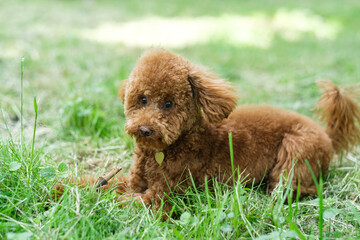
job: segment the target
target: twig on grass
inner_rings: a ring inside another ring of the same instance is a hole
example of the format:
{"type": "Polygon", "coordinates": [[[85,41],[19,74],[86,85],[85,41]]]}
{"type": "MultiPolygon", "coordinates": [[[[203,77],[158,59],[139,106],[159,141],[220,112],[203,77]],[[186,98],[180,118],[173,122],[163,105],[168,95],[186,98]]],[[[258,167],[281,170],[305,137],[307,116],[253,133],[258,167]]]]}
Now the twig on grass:
{"type": "Polygon", "coordinates": [[[107,174],[104,175],[99,177],[96,183],[96,188],[99,188],[108,184],[108,183],[118,172],[122,170],[122,167],[119,167],[117,166],[107,174]]]}

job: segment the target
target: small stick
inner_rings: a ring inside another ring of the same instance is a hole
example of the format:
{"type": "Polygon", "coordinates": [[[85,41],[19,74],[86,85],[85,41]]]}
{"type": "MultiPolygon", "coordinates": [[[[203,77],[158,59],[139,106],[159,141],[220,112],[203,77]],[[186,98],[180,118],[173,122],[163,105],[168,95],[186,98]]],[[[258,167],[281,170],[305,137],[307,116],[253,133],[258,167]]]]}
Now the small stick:
{"type": "Polygon", "coordinates": [[[108,183],[118,172],[122,170],[122,167],[119,167],[117,166],[107,174],[104,175],[99,177],[97,181],[97,183],[96,188],[99,188],[108,184],[108,183]]]}

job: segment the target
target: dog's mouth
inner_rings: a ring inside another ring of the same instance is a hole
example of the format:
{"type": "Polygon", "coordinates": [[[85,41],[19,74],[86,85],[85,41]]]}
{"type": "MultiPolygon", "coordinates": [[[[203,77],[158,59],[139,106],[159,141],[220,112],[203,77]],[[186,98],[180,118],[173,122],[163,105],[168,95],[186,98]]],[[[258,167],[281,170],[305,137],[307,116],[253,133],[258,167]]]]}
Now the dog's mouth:
{"type": "Polygon", "coordinates": [[[166,142],[164,137],[156,130],[147,131],[138,127],[134,129],[128,128],[126,128],[126,133],[132,137],[135,138],[137,144],[142,146],[143,147],[151,149],[158,151],[161,151],[165,149],[168,145],[166,142]]]}
{"type": "Polygon", "coordinates": [[[134,136],[137,144],[142,146],[143,147],[155,150],[157,151],[161,151],[165,149],[168,145],[161,140],[163,139],[159,138],[156,139],[152,138],[150,140],[150,138],[134,136]]]}
{"type": "Polygon", "coordinates": [[[150,124],[147,122],[136,122],[131,119],[128,119],[125,125],[125,129],[127,134],[135,138],[137,144],[143,147],[159,151],[163,150],[176,141],[179,135],[178,134],[179,130],[175,128],[170,125],[161,122],[157,124],[150,124]]]}

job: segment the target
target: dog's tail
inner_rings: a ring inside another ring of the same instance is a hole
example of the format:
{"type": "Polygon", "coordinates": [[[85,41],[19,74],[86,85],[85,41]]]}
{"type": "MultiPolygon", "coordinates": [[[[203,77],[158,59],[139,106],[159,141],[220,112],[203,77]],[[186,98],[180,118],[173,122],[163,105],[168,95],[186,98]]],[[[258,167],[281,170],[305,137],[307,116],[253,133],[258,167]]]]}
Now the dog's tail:
{"type": "Polygon", "coordinates": [[[326,132],[331,139],[333,147],[336,153],[340,153],[342,150],[346,152],[351,151],[353,147],[360,143],[360,107],[357,103],[360,91],[356,89],[359,85],[346,88],[340,89],[333,83],[329,80],[318,81],[318,85],[323,89],[323,93],[315,108],[319,114],[322,121],[326,122],[326,132]]]}

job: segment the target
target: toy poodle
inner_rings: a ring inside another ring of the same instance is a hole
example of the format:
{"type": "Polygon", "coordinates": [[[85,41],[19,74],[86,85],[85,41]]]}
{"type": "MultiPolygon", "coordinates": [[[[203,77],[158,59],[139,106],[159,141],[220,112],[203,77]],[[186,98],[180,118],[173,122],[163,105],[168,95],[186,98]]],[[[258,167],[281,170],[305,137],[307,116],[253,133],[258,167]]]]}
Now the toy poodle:
{"type": "Polygon", "coordinates": [[[237,179],[240,173],[242,179],[250,184],[258,184],[262,181],[266,183],[271,192],[279,182],[281,173],[286,179],[292,176],[292,188],[301,195],[314,194],[316,188],[306,160],[317,178],[327,172],[331,158],[342,151],[349,151],[360,142],[360,109],[356,102],[356,94],[348,89],[340,89],[329,80],[325,80],[319,83],[324,92],[316,107],[326,124],[325,130],[307,117],[291,111],[265,105],[249,105],[236,107],[236,97],[234,88],[230,84],[204,68],[197,66],[180,56],[162,49],[153,49],[145,52],[138,62],[127,80],[123,81],[119,94],[124,104],[126,120],[125,129],[127,134],[135,138],[136,143],[129,175],[121,179],[117,190],[124,193],[118,199],[122,201],[130,197],[149,205],[153,204],[158,207],[170,192],[179,194],[194,183],[198,187],[215,178],[224,183],[232,183],[233,175],[237,179]],[[229,132],[232,136],[233,163],[230,156],[229,132]]]}
{"type": "Polygon", "coordinates": [[[270,191],[278,185],[280,174],[289,177],[293,171],[292,184],[294,191],[299,191],[300,195],[313,194],[316,190],[314,182],[306,162],[307,160],[316,178],[326,173],[333,155],[348,150],[360,142],[360,109],[356,102],[356,94],[346,89],[340,89],[329,80],[325,80],[319,83],[324,92],[316,107],[321,113],[321,119],[327,123],[324,129],[307,117],[291,111],[265,105],[249,105],[236,107],[236,97],[234,88],[227,82],[205,69],[194,65],[182,57],[165,50],[153,49],[145,52],[138,62],[127,80],[123,82],[119,94],[124,104],[126,120],[125,129],[128,134],[136,139],[136,144],[130,173],[126,180],[128,191],[145,203],[159,205],[161,199],[170,192],[182,192],[185,188],[193,185],[191,177],[198,187],[213,178],[227,183],[233,176],[233,170],[251,183],[257,184],[264,179],[270,191]],[[233,153],[233,165],[230,158],[229,133],[232,133],[233,153]]]}

